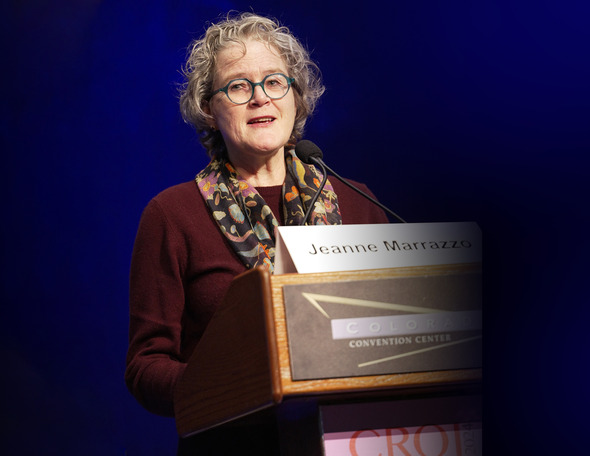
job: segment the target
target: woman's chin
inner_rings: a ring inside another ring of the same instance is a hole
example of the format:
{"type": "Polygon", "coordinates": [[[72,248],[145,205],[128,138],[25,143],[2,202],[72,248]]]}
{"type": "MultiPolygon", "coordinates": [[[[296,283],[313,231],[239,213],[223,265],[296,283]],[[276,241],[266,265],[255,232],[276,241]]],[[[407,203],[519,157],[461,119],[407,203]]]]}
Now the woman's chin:
{"type": "Polygon", "coordinates": [[[284,144],[275,142],[262,142],[253,144],[249,149],[250,152],[259,156],[266,156],[271,157],[282,151],[284,144]]]}

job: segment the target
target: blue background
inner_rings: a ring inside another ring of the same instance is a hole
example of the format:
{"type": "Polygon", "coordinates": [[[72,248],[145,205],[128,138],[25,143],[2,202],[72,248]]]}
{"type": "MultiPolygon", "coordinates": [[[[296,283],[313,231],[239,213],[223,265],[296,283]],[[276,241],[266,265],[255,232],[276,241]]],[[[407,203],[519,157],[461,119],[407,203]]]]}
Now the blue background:
{"type": "Polygon", "coordinates": [[[176,97],[187,43],[202,34],[206,24],[232,8],[276,16],[308,46],[322,70],[327,90],[306,134],[323,149],[325,160],[341,174],[367,183],[380,200],[411,222],[476,220],[485,238],[485,445],[497,454],[572,454],[581,449],[589,405],[587,254],[588,250],[587,155],[590,150],[590,76],[588,7],[565,1],[376,1],[354,4],[324,2],[218,1],[37,0],[3,2],[0,11],[3,72],[1,113],[2,187],[1,354],[2,368],[0,444],[3,454],[86,455],[173,455],[177,444],[173,420],[150,415],[137,404],[124,387],[123,376],[127,339],[129,259],[140,213],[151,197],[168,186],[191,179],[208,162],[193,130],[180,119],[176,97]]]}

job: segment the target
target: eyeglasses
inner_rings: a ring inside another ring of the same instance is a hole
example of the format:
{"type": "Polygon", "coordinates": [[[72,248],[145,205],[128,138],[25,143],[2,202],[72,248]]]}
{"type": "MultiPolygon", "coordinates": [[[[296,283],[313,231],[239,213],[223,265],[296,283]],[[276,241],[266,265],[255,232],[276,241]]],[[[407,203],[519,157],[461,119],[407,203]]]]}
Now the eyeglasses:
{"type": "Polygon", "coordinates": [[[254,90],[256,86],[260,86],[266,95],[270,98],[275,100],[283,98],[288,92],[291,85],[295,80],[280,73],[268,74],[261,82],[252,82],[246,78],[234,79],[230,81],[225,87],[215,90],[211,96],[210,99],[216,94],[220,92],[225,93],[228,98],[232,103],[240,105],[249,102],[254,95],[254,90]]]}

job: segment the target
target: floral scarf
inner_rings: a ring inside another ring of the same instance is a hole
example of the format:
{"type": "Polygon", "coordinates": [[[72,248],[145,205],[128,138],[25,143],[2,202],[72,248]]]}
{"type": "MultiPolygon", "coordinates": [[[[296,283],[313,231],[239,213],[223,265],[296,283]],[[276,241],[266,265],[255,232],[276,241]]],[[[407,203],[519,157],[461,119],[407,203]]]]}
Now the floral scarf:
{"type": "MultiPolygon", "coordinates": [[[[275,244],[275,229],[278,225],[277,219],[256,189],[240,177],[230,162],[224,159],[214,158],[205,169],[196,176],[195,180],[201,193],[220,229],[247,268],[262,266],[272,272],[274,268],[275,244]]],[[[286,176],[283,186],[283,208],[286,225],[300,225],[307,209],[306,205],[316,193],[323,177],[314,166],[305,164],[291,150],[285,154],[286,176]]],[[[333,225],[342,224],[336,194],[328,180],[311,213],[309,224],[320,225],[333,225]]]]}

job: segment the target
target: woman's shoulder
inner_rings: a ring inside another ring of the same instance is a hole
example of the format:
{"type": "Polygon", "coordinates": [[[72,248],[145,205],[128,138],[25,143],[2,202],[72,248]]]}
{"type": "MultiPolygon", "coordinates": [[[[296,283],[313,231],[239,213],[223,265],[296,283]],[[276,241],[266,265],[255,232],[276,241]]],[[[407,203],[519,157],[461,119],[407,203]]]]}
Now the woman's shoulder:
{"type": "Polygon", "coordinates": [[[190,207],[194,207],[202,201],[197,185],[195,181],[189,181],[174,185],[163,190],[153,197],[148,206],[154,204],[159,206],[163,209],[171,210],[184,208],[188,205],[190,207]]]}
{"type": "Polygon", "coordinates": [[[174,185],[163,190],[154,196],[152,200],[159,202],[179,201],[185,199],[193,199],[197,197],[199,193],[198,188],[196,183],[193,179],[192,181],[185,182],[174,185]]]}
{"type": "MultiPolygon", "coordinates": [[[[364,224],[369,223],[388,223],[388,218],[382,209],[334,177],[330,175],[330,181],[338,198],[341,213],[345,224],[360,223],[364,224]]],[[[376,198],[367,185],[347,178],[348,182],[356,187],[360,190],[373,198],[376,198]]]]}
{"type": "Polygon", "coordinates": [[[204,210],[205,206],[195,181],[189,181],[183,183],[177,184],[162,190],[151,199],[146,206],[143,212],[143,217],[152,218],[179,219],[192,216],[204,210]]]}
{"type": "MultiPolygon", "coordinates": [[[[330,182],[336,191],[340,190],[341,192],[344,191],[347,193],[349,192],[352,194],[358,194],[353,190],[334,176],[329,175],[330,182]]],[[[348,182],[361,190],[365,192],[370,191],[366,184],[356,181],[352,179],[346,179],[348,182]]]]}
{"type": "MultiPolygon", "coordinates": [[[[351,204],[360,204],[364,205],[365,203],[372,204],[364,197],[339,180],[332,176],[329,177],[333,188],[339,199],[341,199],[345,202],[351,204]]],[[[366,184],[350,179],[347,179],[348,182],[363,192],[374,198],[375,197],[366,184]]]]}

